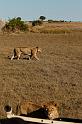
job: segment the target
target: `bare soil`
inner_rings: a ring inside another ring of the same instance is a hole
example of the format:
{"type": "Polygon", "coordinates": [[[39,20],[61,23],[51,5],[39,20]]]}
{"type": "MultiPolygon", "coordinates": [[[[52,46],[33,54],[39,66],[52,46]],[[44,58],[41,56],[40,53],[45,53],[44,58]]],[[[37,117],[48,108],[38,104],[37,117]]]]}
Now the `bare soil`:
{"type": "Polygon", "coordinates": [[[51,34],[31,33],[24,33],[8,35],[6,34],[4,35],[0,34],[0,117],[5,117],[6,115],[3,108],[7,104],[11,105],[13,109],[14,113],[16,109],[16,106],[20,101],[25,100],[32,101],[40,104],[41,102],[54,101],[58,102],[59,104],[60,117],[66,117],[77,118],[82,119],[82,32],[77,32],[79,33],[57,34],[51,34]],[[31,46],[38,46],[42,48],[42,53],[37,55],[40,59],[40,61],[33,60],[29,60],[28,61],[27,56],[22,56],[20,60],[15,59],[11,61],[10,58],[13,52],[13,48],[20,46],[26,47],[31,46]]]}

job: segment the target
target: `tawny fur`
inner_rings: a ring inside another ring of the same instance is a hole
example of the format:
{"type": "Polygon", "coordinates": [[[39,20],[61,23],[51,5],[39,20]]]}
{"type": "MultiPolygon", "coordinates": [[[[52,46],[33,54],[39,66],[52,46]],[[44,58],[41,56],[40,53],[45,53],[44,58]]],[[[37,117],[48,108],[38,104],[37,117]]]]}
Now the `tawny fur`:
{"type": "Polygon", "coordinates": [[[17,105],[16,114],[19,115],[26,115],[26,116],[30,115],[30,113],[33,115],[32,113],[34,112],[35,113],[40,110],[42,110],[41,115],[43,112],[43,115],[47,118],[52,120],[58,118],[59,118],[59,113],[58,108],[59,108],[57,103],[53,102],[43,103],[41,105],[26,101],[25,101],[21,102],[21,103],[17,105]]]}
{"type": "Polygon", "coordinates": [[[28,115],[28,114],[41,108],[41,106],[32,102],[25,101],[21,102],[21,103],[17,105],[16,114],[19,115],[28,115]]]}
{"type": "Polygon", "coordinates": [[[37,47],[16,47],[18,48],[14,48],[12,57],[11,58],[12,61],[14,57],[15,59],[15,57],[19,60],[21,56],[21,54],[26,55],[30,56],[29,57],[29,59],[36,58],[34,59],[39,60],[38,56],[37,58],[37,53],[42,51],[41,48],[37,47]]]}
{"type": "Polygon", "coordinates": [[[54,102],[47,102],[49,103],[44,103],[42,106],[45,110],[47,113],[46,113],[49,119],[53,120],[54,119],[58,118],[59,116],[59,112],[58,108],[59,108],[58,104],[54,102]]]}

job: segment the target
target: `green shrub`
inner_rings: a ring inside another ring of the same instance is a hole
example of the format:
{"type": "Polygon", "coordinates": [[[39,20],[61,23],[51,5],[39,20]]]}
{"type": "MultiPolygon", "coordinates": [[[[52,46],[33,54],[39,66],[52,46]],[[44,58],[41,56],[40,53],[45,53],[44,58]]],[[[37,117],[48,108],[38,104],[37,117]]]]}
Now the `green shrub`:
{"type": "Polygon", "coordinates": [[[34,20],[36,21],[32,21],[32,26],[35,26],[40,25],[38,26],[42,25],[42,21],[40,20],[34,20]]]}
{"type": "Polygon", "coordinates": [[[52,19],[48,20],[48,23],[57,23],[66,22],[63,20],[50,20],[52,19]]]}
{"type": "Polygon", "coordinates": [[[51,19],[47,21],[49,22],[47,23],[51,23],[55,22],[51,19]]]}
{"type": "Polygon", "coordinates": [[[25,22],[21,20],[21,17],[19,17],[10,19],[9,20],[5,25],[2,30],[7,31],[13,32],[18,31],[27,31],[28,29],[27,25],[24,23],[25,22]]]}

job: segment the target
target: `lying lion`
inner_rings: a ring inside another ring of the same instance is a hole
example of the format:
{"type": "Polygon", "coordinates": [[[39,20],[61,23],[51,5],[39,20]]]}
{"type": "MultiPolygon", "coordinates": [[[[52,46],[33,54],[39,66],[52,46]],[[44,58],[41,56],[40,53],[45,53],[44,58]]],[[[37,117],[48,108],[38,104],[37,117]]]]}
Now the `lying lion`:
{"type": "Polygon", "coordinates": [[[25,101],[17,105],[17,109],[16,114],[19,115],[23,115],[30,116],[34,117],[41,118],[41,117],[47,119],[45,118],[50,119],[52,120],[55,119],[59,117],[58,107],[56,103],[48,102],[50,103],[45,103],[41,105],[36,104],[31,102],[25,101]]]}
{"type": "Polygon", "coordinates": [[[13,53],[13,57],[12,55],[11,60],[13,60],[13,58],[17,57],[18,61],[20,58],[21,54],[26,55],[30,56],[29,57],[29,59],[36,58],[34,59],[39,60],[38,56],[37,58],[37,53],[40,52],[41,52],[41,48],[37,47],[29,48],[31,47],[16,47],[18,48],[14,48],[13,53]]]}

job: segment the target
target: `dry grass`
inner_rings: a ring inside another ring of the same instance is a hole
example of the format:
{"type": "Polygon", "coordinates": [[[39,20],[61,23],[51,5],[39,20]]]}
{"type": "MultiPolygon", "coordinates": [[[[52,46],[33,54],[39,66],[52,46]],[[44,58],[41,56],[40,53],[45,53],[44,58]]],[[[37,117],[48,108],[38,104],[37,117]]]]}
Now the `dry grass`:
{"type": "Polygon", "coordinates": [[[35,32],[40,33],[50,33],[63,34],[67,33],[78,32],[78,31],[82,32],[82,23],[78,22],[66,22],[58,23],[60,22],[56,23],[52,23],[44,22],[42,26],[36,26],[32,27],[30,23],[29,26],[29,31],[33,32],[37,33],[35,32]]]}
{"type": "Polygon", "coordinates": [[[36,103],[39,103],[53,100],[54,101],[58,102],[60,106],[60,117],[82,118],[82,32],[77,32],[79,33],[56,34],[32,33],[11,34],[9,35],[5,34],[5,35],[0,34],[0,101],[0,117],[4,117],[5,113],[3,109],[4,105],[9,104],[13,107],[13,111],[15,112],[16,105],[21,101],[24,100],[32,101],[36,103]],[[40,59],[40,61],[30,60],[32,61],[26,60],[24,55],[22,57],[19,61],[15,59],[12,62],[7,56],[11,56],[13,48],[20,46],[38,46],[42,48],[42,54],[37,54],[40,59]]]}

